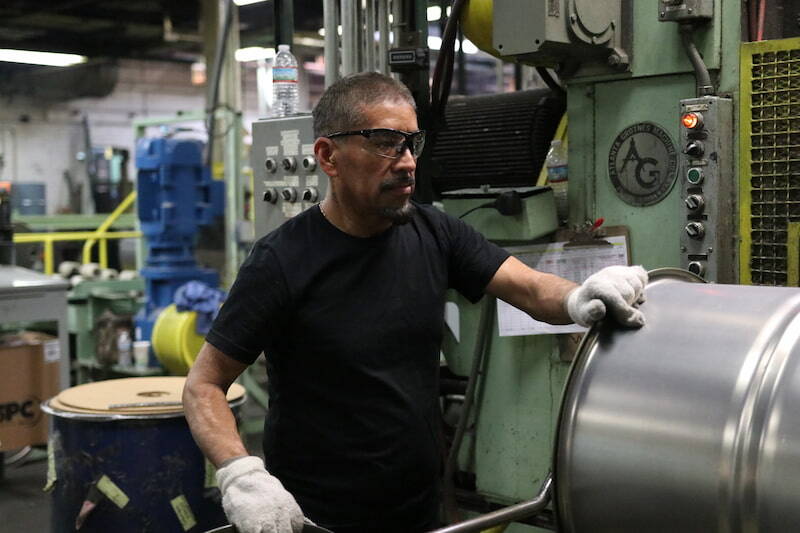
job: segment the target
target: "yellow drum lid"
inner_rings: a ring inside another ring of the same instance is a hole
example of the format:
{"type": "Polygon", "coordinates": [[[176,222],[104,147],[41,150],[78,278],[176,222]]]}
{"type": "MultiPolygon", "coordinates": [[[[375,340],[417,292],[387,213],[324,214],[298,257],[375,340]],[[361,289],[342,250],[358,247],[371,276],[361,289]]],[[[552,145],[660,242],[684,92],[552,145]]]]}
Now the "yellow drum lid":
{"type": "MultiPolygon", "coordinates": [[[[118,379],[89,383],[64,390],[49,402],[52,408],[63,411],[79,413],[114,414],[155,414],[178,413],[183,411],[181,395],[187,378],[176,376],[165,377],[139,377],[118,379]]],[[[245,395],[245,388],[235,383],[228,389],[227,398],[229,403],[237,401],[245,395]]]]}

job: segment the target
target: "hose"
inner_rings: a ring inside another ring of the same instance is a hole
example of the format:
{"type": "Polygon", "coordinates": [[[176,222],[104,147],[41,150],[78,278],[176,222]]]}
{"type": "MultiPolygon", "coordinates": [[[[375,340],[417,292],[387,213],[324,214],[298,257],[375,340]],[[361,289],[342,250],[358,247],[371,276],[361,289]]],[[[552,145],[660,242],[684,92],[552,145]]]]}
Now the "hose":
{"type": "Polygon", "coordinates": [[[448,514],[455,515],[455,505],[454,482],[453,478],[462,441],[468,424],[473,403],[479,374],[489,347],[489,331],[493,320],[496,298],[486,296],[482,306],[470,373],[468,381],[461,413],[445,465],[444,474],[444,502],[450,507],[448,514]]]}
{"type": "Polygon", "coordinates": [[[537,72],[550,90],[563,99],[566,99],[566,92],[564,88],[555,80],[546,68],[542,67],[536,67],[537,72]]]}
{"type": "Polygon", "coordinates": [[[694,25],[683,23],[679,25],[679,31],[683,46],[695,72],[697,97],[702,96],[711,95],[715,92],[712,84],[708,69],[705,64],[693,41],[694,25]]]}
{"type": "Polygon", "coordinates": [[[449,95],[453,69],[455,44],[461,12],[466,4],[466,0],[454,0],[450,15],[447,20],[442,38],[442,41],[433,76],[431,93],[432,97],[432,112],[436,120],[442,119],[449,95]]]}
{"type": "Polygon", "coordinates": [[[766,11],[766,0],[760,0],[759,5],[758,17],[757,22],[757,27],[756,40],[761,42],[764,38],[765,17],[766,11]]]}

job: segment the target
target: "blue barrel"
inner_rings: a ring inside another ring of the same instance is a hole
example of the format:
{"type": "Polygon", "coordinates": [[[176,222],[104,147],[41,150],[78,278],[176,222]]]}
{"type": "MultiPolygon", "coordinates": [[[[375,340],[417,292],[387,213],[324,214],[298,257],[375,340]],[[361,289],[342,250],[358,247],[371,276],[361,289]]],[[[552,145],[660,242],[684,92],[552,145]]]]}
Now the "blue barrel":
{"type": "MultiPolygon", "coordinates": [[[[214,471],[194,442],[180,404],[180,395],[185,377],[145,377],[96,382],[68,389],[43,404],[42,408],[51,415],[49,446],[48,488],[52,491],[52,533],[81,531],[89,533],[202,532],[227,523],[220,501],[220,494],[214,483],[214,471]]],[[[234,384],[227,397],[234,410],[245,401],[243,388],[234,384]]]]}

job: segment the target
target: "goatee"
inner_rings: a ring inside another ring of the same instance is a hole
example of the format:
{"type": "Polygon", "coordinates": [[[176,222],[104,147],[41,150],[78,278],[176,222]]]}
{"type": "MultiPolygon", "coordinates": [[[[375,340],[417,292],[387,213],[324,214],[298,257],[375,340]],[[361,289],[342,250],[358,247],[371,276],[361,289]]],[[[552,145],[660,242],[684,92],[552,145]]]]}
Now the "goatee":
{"type": "Polygon", "coordinates": [[[390,220],[391,220],[394,225],[402,225],[408,223],[413,217],[416,211],[416,207],[412,203],[408,202],[404,206],[397,208],[382,208],[381,215],[390,220]]]}

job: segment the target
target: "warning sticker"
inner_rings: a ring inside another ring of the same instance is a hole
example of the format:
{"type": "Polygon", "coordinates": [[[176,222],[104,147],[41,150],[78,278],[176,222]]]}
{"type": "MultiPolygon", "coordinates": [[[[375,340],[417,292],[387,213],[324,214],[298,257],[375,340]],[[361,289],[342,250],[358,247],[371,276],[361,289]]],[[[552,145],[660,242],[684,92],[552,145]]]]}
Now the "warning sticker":
{"type": "Polygon", "coordinates": [[[205,462],[205,469],[204,484],[204,488],[208,488],[217,487],[216,476],[216,469],[210,461],[206,457],[205,462]]]}
{"type": "Polygon", "coordinates": [[[170,501],[171,504],[179,520],[184,531],[187,531],[196,525],[197,523],[192,511],[184,495],[180,495],[170,501]]]}
{"type": "Polygon", "coordinates": [[[104,474],[97,483],[97,489],[116,505],[121,509],[125,507],[129,501],[128,496],[112,481],[104,474]]]}

